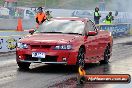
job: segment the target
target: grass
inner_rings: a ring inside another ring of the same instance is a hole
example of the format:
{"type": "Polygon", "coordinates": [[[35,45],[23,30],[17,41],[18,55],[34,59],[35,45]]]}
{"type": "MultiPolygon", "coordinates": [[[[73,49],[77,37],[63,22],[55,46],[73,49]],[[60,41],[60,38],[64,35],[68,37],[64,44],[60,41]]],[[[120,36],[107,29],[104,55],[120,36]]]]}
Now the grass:
{"type": "MultiPolygon", "coordinates": [[[[88,7],[92,7],[93,5],[93,7],[97,6],[99,0],[22,0],[18,0],[18,6],[35,6],[33,7],[44,6],[45,5],[45,1],[46,1],[46,7],[53,8],[71,8],[75,9],[78,8],[82,9],[86,8],[87,10],[88,7]]],[[[0,0],[0,5],[3,5],[4,4],[4,0],[0,0]]],[[[110,0],[106,0],[104,1],[108,1],[110,0]]]]}
{"type": "Polygon", "coordinates": [[[4,0],[0,0],[0,6],[2,6],[4,2],[2,1],[4,0]]]}

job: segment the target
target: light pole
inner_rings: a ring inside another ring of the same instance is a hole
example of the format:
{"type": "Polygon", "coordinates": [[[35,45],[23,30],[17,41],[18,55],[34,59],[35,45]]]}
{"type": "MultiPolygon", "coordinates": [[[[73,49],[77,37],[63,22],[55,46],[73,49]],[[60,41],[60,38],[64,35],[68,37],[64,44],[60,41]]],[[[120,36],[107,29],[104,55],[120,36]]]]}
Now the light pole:
{"type": "Polygon", "coordinates": [[[46,9],[46,0],[44,2],[44,3],[45,7],[44,5],[45,9],[46,9]]]}

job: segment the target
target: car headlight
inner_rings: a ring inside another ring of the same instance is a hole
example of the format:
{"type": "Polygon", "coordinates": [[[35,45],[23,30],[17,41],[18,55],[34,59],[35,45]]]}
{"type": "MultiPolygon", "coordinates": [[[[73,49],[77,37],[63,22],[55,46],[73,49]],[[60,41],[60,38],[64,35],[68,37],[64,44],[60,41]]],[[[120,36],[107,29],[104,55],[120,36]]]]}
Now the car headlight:
{"type": "Polygon", "coordinates": [[[28,45],[24,43],[17,43],[17,47],[23,49],[27,49],[28,47],[28,45]]]}
{"type": "Polygon", "coordinates": [[[58,45],[53,48],[56,50],[71,50],[72,49],[72,45],[58,45]]]}

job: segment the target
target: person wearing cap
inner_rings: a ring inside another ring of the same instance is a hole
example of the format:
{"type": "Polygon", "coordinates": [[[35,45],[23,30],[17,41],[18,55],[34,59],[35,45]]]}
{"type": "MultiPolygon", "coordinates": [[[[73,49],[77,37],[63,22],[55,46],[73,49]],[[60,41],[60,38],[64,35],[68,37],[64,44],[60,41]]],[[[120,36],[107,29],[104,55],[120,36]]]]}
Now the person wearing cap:
{"type": "Polygon", "coordinates": [[[104,22],[107,24],[112,24],[112,22],[114,19],[113,15],[112,17],[112,12],[108,12],[110,13],[106,16],[106,18],[104,22]]]}
{"type": "Polygon", "coordinates": [[[99,8],[97,7],[96,6],[94,14],[94,18],[95,24],[99,24],[99,21],[101,16],[99,12],[99,8]]]}
{"type": "Polygon", "coordinates": [[[41,25],[46,19],[46,15],[43,11],[43,8],[41,7],[38,8],[38,13],[36,15],[36,21],[38,25],[41,25]]]}

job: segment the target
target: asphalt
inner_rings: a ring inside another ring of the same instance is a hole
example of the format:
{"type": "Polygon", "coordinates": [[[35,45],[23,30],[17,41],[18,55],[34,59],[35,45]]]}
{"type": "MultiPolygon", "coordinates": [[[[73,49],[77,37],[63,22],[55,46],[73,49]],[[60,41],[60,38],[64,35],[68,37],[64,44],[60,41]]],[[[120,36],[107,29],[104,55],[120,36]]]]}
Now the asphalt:
{"type": "MultiPolygon", "coordinates": [[[[77,86],[76,83],[76,78],[78,74],[78,73],[73,67],[69,66],[52,65],[36,64],[32,64],[29,71],[25,71],[19,70],[15,60],[15,54],[13,54],[7,55],[9,54],[1,56],[0,57],[0,88],[132,88],[132,83],[128,84],[86,84],[83,86],[77,86]]],[[[114,39],[113,54],[108,65],[90,64],[89,63],[86,67],[86,70],[87,74],[128,74],[132,75],[132,41],[132,37],[123,37],[125,38],[120,38],[114,39]]]]}

